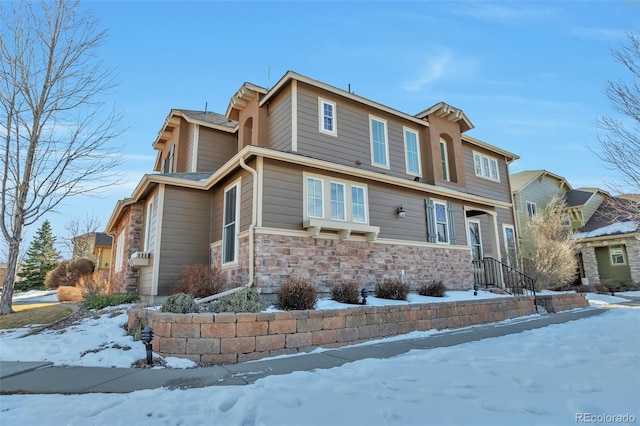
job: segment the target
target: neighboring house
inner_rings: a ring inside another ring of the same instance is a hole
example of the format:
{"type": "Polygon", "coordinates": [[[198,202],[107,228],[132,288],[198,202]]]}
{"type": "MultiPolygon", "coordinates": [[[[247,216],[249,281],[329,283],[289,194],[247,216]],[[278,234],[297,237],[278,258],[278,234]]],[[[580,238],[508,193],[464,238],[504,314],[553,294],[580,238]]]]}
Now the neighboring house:
{"type": "Polygon", "coordinates": [[[629,206],[635,206],[636,211],[639,205],[632,200],[620,197],[610,197],[600,204],[585,225],[578,230],[574,237],[578,240],[580,252],[579,256],[582,278],[586,278],[591,285],[604,284],[612,282],[629,284],[630,283],[640,284],[640,224],[636,221],[631,220],[623,213],[630,210],[629,206]]]}
{"type": "Polygon", "coordinates": [[[516,173],[510,175],[511,188],[516,219],[516,231],[519,238],[519,247],[522,253],[528,250],[530,242],[526,230],[526,226],[527,218],[534,216],[539,210],[544,208],[555,195],[561,196],[572,189],[567,180],[560,176],[545,170],[530,170],[516,173]]]}
{"type": "Polygon", "coordinates": [[[128,199],[118,201],[105,231],[114,238],[112,276],[122,276],[127,290],[146,295],[168,295],[185,265],[204,263],[220,268],[234,285],[252,285],[264,293],[273,293],[289,276],[310,278],[324,292],[333,283],[346,279],[367,286],[386,278],[401,278],[409,282],[441,280],[450,288],[470,288],[473,284],[472,257],[502,259],[516,252],[516,235],[508,166],[518,156],[464,134],[474,127],[463,111],[442,102],[413,116],[294,72],[287,72],[270,90],[245,82],[231,98],[225,115],[204,111],[172,109],[153,144],[157,157],[152,174],[146,174],[128,199]]]}
{"type": "Polygon", "coordinates": [[[72,239],[73,247],[73,258],[87,258],[93,261],[96,266],[96,270],[104,279],[108,279],[111,264],[112,252],[112,238],[108,234],[101,232],[89,232],[72,239]]]}

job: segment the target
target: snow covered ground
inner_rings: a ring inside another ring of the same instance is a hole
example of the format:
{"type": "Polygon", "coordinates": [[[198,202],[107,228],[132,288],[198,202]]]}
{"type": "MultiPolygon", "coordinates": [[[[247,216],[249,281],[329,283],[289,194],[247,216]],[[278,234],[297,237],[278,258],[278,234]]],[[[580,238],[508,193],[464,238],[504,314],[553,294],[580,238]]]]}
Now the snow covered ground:
{"type": "MultiPolygon", "coordinates": [[[[124,394],[57,395],[3,395],[0,401],[0,420],[3,425],[117,425],[122,424],[151,425],[344,425],[512,425],[640,422],[640,309],[616,304],[628,296],[640,296],[640,291],[613,296],[589,294],[590,304],[611,308],[601,315],[512,335],[445,348],[418,350],[390,359],[366,359],[330,369],[267,377],[251,385],[179,390],[156,389],[124,394]]],[[[57,364],[129,366],[132,360],[144,358],[142,343],[132,341],[121,328],[126,316],[105,314],[100,320],[90,319],[62,334],[46,333],[20,338],[24,330],[0,334],[0,360],[50,360],[57,364]]]]}

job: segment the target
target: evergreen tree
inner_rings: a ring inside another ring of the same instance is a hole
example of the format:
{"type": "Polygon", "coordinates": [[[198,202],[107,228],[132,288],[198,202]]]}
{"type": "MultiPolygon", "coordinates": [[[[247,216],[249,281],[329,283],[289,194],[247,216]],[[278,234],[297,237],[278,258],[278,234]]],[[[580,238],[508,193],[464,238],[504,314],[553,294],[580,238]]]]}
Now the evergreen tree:
{"type": "Polygon", "coordinates": [[[47,273],[55,268],[61,259],[61,256],[54,246],[55,238],[52,233],[50,222],[47,219],[38,230],[27,252],[26,257],[21,271],[18,275],[22,280],[16,283],[16,289],[21,290],[26,290],[45,286],[45,278],[47,273]]]}

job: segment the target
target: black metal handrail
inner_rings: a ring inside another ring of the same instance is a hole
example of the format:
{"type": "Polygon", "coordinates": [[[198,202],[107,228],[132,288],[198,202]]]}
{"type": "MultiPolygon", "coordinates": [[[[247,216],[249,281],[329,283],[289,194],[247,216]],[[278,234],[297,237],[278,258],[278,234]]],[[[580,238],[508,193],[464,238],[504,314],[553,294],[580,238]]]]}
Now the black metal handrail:
{"type": "Polygon", "coordinates": [[[474,282],[481,286],[488,288],[493,286],[501,289],[510,294],[526,295],[534,295],[534,303],[536,307],[536,312],[538,312],[537,308],[535,287],[533,278],[510,266],[491,257],[486,257],[481,260],[476,260],[472,261],[473,265],[474,282]]]}

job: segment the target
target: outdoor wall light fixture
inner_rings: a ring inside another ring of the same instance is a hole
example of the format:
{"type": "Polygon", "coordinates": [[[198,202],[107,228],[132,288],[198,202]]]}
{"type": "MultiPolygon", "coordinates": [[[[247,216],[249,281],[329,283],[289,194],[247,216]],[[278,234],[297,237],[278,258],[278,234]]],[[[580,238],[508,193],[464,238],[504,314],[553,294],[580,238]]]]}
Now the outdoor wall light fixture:
{"type": "Polygon", "coordinates": [[[365,305],[366,303],[366,297],[367,299],[369,292],[368,294],[368,289],[364,288],[363,287],[361,291],[362,301],[362,305],[365,305]]]}
{"type": "Polygon", "coordinates": [[[406,216],[406,212],[403,206],[404,205],[399,205],[397,209],[397,213],[400,218],[405,218],[406,216]]]}
{"type": "Polygon", "coordinates": [[[153,360],[152,359],[152,346],[151,342],[153,338],[153,328],[146,326],[141,332],[141,341],[145,344],[146,354],[146,361],[147,365],[152,365],[153,360]]]}
{"type": "Polygon", "coordinates": [[[478,289],[479,291],[480,287],[479,283],[475,282],[474,283],[473,287],[474,289],[474,296],[478,294],[478,289]]]}

